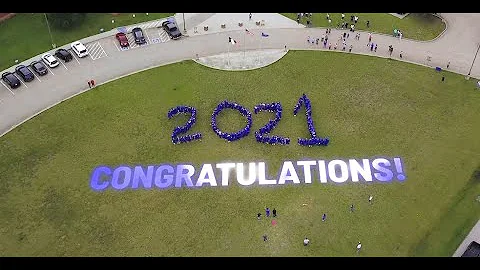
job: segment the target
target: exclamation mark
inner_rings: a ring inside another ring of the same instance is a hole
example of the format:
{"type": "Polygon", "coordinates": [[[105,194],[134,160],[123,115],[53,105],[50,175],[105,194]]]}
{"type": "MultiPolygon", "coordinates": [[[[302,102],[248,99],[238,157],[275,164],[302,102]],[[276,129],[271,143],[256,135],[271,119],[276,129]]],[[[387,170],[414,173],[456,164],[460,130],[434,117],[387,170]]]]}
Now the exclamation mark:
{"type": "Polygon", "coordinates": [[[403,170],[402,163],[400,158],[395,158],[393,159],[394,161],[397,172],[397,179],[401,181],[405,180],[405,176],[403,170]]]}

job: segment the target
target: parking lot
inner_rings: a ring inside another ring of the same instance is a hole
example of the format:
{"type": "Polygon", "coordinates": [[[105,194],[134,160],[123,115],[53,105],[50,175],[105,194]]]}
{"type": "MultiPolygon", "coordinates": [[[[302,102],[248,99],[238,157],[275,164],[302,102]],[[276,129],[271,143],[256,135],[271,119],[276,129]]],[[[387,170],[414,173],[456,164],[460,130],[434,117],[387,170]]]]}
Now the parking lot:
{"type": "MultiPolygon", "coordinates": [[[[109,58],[115,58],[117,53],[127,51],[133,49],[140,49],[147,46],[154,45],[159,45],[171,40],[167,33],[161,28],[160,21],[157,24],[143,25],[142,26],[152,27],[147,29],[142,28],[147,44],[139,45],[135,43],[133,35],[128,31],[127,36],[130,46],[127,48],[121,48],[117,39],[113,36],[84,44],[90,54],[86,57],[80,58],[70,49],[67,50],[72,54],[73,59],[68,62],[58,59],[60,63],[57,67],[51,68],[46,65],[48,72],[45,76],[40,76],[34,72],[29,68],[34,74],[35,78],[32,82],[25,82],[16,74],[21,83],[20,87],[13,89],[8,86],[3,80],[0,80],[0,104],[8,103],[10,100],[20,98],[24,92],[31,91],[36,91],[41,94],[46,91],[50,91],[54,92],[61,87],[61,82],[67,80],[72,76],[81,77],[85,77],[85,87],[88,87],[87,82],[88,78],[83,71],[88,70],[88,76],[94,77],[96,61],[105,60],[109,58]]],[[[16,65],[7,71],[14,73],[16,65]]],[[[39,55],[37,60],[42,60],[39,55]]]]}

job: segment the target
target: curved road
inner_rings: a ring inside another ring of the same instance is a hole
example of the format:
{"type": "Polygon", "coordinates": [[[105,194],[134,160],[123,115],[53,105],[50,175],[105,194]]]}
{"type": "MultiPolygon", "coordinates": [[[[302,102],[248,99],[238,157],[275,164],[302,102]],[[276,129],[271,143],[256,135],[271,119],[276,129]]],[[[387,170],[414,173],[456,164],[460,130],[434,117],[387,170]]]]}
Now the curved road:
{"type": "MultiPolygon", "coordinates": [[[[51,70],[50,74],[39,78],[17,89],[11,90],[4,85],[0,87],[0,134],[4,134],[28,119],[46,109],[74,95],[88,90],[87,80],[94,79],[98,85],[145,69],[180,61],[195,58],[196,54],[203,56],[214,55],[227,52],[231,45],[227,42],[229,35],[235,39],[242,40],[245,31],[240,30],[191,36],[179,40],[155,43],[153,41],[161,34],[157,28],[147,29],[148,45],[123,51],[118,48],[117,43],[113,36],[107,37],[94,42],[90,57],[76,59],[51,70]],[[103,49],[104,53],[97,53],[103,49]]],[[[355,40],[352,34],[347,43],[353,45],[352,53],[373,55],[383,57],[388,57],[388,45],[394,45],[394,51],[392,58],[399,59],[399,52],[403,51],[403,60],[434,67],[439,66],[444,68],[450,60],[450,70],[463,74],[468,73],[480,39],[480,30],[476,26],[480,19],[480,14],[441,14],[448,26],[443,35],[433,41],[427,42],[414,41],[406,39],[400,40],[391,36],[380,34],[373,34],[373,42],[378,44],[378,52],[371,52],[366,45],[368,40],[367,33],[359,31],[361,35],[360,40],[355,40]],[[431,61],[427,61],[427,56],[431,56],[431,61]]],[[[262,40],[262,49],[282,48],[286,45],[288,49],[300,50],[307,49],[324,50],[321,45],[313,45],[306,42],[307,36],[320,37],[326,30],[321,28],[268,28],[270,37],[262,40]]],[[[255,40],[246,39],[245,45],[246,49],[258,49],[258,44],[255,40]]],[[[480,65],[477,60],[472,70],[472,76],[480,78],[480,65]]],[[[329,40],[333,42],[345,31],[333,30],[329,40]]],[[[258,34],[263,30],[257,29],[251,29],[254,33],[258,34]]],[[[235,47],[232,51],[241,51],[244,47],[235,47]]]]}

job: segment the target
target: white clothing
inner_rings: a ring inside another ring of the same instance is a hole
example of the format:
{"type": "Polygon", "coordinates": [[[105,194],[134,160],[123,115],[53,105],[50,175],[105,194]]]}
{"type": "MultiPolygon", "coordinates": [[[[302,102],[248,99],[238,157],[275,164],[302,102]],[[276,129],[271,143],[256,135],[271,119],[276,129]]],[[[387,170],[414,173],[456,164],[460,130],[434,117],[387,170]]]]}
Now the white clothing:
{"type": "Polygon", "coordinates": [[[304,245],[308,245],[310,240],[308,239],[304,239],[303,243],[304,241],[304,245]]]}
{"type": "Polygon", "coordinates": [[[362,245],[360,242],[357,246],[357,249],[361,249],[362,245]]]}

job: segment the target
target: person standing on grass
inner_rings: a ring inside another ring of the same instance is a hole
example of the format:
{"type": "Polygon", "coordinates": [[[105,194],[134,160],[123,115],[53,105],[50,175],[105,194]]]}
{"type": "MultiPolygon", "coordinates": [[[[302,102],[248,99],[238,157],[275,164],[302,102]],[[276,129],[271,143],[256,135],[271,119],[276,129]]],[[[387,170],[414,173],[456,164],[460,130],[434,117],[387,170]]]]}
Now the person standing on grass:
{"type": "Polygon", "coordinates": [[[268,239],[268,238],[266,234],[264,234],[263,236],[263,240],[265,243],[268,239]]]}
{"type": "Polygon", "coordinates": [[[303,242],[303,245],[306,246],[308,246],[310,241],[306,236],[303,242]]]}
{"type": "Polygon", "coordinates": [[[368,201],[371,205],[372,203],[373,197],[374,196],[370,195],[368,201]]]}
{"type": "Polygon", "coordinates": [[[267,206],[265,210],[266,214],[266,217],[269,217],[270,215],[270,210],[267,206]]]}
{"type": "Polygon", "coordinates": [[[274,208],[272,212],[273,216],[273,217],[277,217],[277,210],[274,208]]]}
{"type": "Polygon", "coordinates": [[[342,19],[343,21],[345,17],[345,16],[346,15],[342,13],[341,15],[342,19]]]}
{"type": "Polygon", "coordinates": [[[357,253],[361,252],[360,251],[362,246],[361,242],[358,242],[357,247],[356,245],[357,253]]]}
{"type": "Polygon", "coordinates": [[[351,204],[350,209],[351,212],[354,212],[354,206],[355,205],[351,204]]]}
{"type": "Polygon", "coordinates": [[[445,81],[445,76],[442,76],[442,82],[445,81]]]}
{"type": "Polygon", "coordinates": [[[369,28],[370,22],[368,19],[366,24],[367,28],[369,28]]]}
{"type": "Polygon", "coordinates": [[[322,220],[323,222],[326,221],[327,216],[325,212],[322,216],[322,220]]]}
{"type": "Polygon", "coordinates": [[[261,213],[257,213],[257,219],[260,220],[261,218],[261,213]]]}

